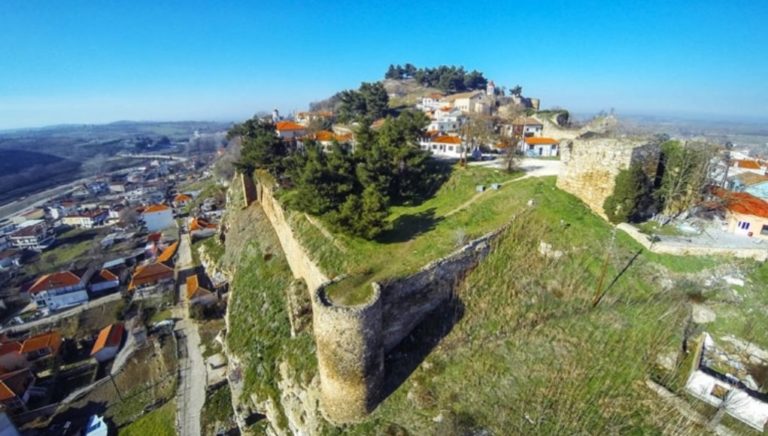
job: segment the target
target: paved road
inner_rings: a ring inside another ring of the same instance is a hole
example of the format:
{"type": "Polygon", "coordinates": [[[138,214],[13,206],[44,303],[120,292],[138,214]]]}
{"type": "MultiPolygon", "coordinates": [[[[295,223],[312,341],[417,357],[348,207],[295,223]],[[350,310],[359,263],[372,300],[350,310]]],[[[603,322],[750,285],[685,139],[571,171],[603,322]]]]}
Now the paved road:
{"type": "MultiPolygon", "coordinates": [[[[557,176],[562,163],[558,160],[544,159],[538,159],[525,157],[520,160],[519,165],[522,170],[526,172],[526,176],[531,177],[536,177],[557,176]]],[[[494,168],[504,168],[505,164],[504,159],[497,159],[492,161],[488,161],[470,162],[469,166],[480,166],[494,168]]]]}
{"type": "MultiPolygon", "coordinates": [[[[201,411],[205,401],[206,376],[205,365],[200,349],[200,339],[195,321],[189,318],[189,312],[186,307],[186,284],[181,283],[179,287],[179,302],[174,311],[174,316],[184,319],[176,323],[176,332],[179,339],[179,347],[182,351],[179,362],[180,368],[180,383],[177,402],[177,418],[179,434],[186,436],[197,436],[201,435],[200,420],[201,411]]],[[[193,266],[192,260],[190,239],[188,234],[182,234],[176,268],[178,272],[193,266]]]]}
{"type": "Polygon", "coordinates": [[[86,310],[100,306],[121,299],[121,294],[117,292],[88,302],[82,305],[56,313],[47,317],[35,320],[22,324],[7,327],[0,329],[0,333],[11,333],[28,330],[32,328],[43,326],[56,323],[61,320],[69,317],[77,315],[86,310]]]}

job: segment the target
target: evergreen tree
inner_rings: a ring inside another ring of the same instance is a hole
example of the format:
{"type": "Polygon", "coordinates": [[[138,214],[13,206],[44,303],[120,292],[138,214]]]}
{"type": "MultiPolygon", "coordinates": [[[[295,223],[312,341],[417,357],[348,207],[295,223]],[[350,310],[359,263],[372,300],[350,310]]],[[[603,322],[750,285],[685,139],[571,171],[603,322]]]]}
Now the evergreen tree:
{"type": "Polygon", "coordinates": [[[241,172],[248,174],[252,173],[255,169],[266,169],[277,176],[284,168],[284,160],[288,153],[288,146],[276,134],[275,125],[270,122],[253,117],[243,123],[233,126],[228,133],[229,139],[238,136],[242,138],[241,156],[239,161],[235,163],[235,167],[241,172]]]}

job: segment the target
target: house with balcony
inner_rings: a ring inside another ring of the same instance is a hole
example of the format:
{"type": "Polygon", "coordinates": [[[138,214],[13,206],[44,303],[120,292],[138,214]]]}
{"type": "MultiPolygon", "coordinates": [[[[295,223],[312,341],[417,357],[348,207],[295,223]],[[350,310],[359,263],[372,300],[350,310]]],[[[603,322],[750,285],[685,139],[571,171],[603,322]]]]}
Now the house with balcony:
{"type": "Polygon", "coordinates": [[[52,311],[60,310],[79,305],[87,302],[89,298],[86,289],[86,285],[90,277],[89,272],[76,273],[71,271],[61,271],[59,272],[47,274],[40,277],[28,288],[28,292],[37,305],[38,309],[46,309],[52,311]]]}
{"type": "Polygon", "coordinates": [[[27,249],[37,251],[42,251],[52,246],[56,239],[52,228],[44,220],[37,220],[21,224],[19,228],[9,235],[9,239],[12,246],[19,249],[27,249]]]}
{"type": "Polygon", "coordinates": [[[64,216],[62,219],[62,224],[72,226],[78,228],[89,229],[103,225],[109,217],[109,211],[102,209],[94,209],[92,210],[86,210],[70,215],[64,216]]]}

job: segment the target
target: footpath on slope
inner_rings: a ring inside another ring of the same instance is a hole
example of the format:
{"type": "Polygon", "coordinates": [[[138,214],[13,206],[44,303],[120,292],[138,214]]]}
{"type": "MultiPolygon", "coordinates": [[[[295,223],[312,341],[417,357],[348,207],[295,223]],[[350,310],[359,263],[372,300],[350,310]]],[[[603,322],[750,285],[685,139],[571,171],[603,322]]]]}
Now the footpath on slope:
{"type": "MultiPolygon", "coordinates": [[[[190,317],[187,308],[186,283],[179,283],[179,301],[174,310],[174,316],[182,319],[176,323],[175,333],[179,341],[180,359],[179,363],[180,379],[177,395],[177,429],[180,434],[186,436],[199,436],[201,432],[201,413],[205,400],[206,376],[204,361],[200,349],[200,340],[197,325],[190,317]]],[[[176,266],[177,273],[194,267],[191,252],[190,234],[186,233],[181,236],[178,259],[176,266]]]]}

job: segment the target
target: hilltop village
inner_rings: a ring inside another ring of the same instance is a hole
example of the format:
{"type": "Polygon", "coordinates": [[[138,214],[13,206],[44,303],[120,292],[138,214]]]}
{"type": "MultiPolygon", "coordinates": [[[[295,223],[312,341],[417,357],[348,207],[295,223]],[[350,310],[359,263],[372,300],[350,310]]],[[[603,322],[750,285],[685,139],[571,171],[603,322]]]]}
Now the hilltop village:
{"type": "Polygon", "coordinates": [[[160,427],[183,434],[619,434],[638,427],[648,432],[763,433],[768,421],[768,343],[765,339],[768,271],[768,163],[739,145],[633,133],[610,113],[579,121],[563,108],[543,109],[541,99],[525,96],[520,86],[502,86],[476,72],[454,67],[421,68],[391,65],[383,80],[343,91],[300,112],[262,114],[217,134],[218,152],[191,157],[180,151],[136,154],[136,167],[94,178],[5,218],[0,225],[0,278],[4,316],[0,349],[0,402],[4,410],[3,426],[37,434],[156,433],[160,427]]]}

